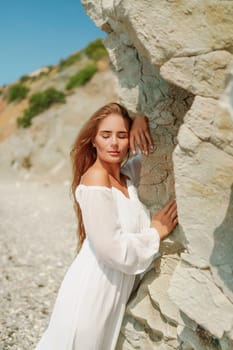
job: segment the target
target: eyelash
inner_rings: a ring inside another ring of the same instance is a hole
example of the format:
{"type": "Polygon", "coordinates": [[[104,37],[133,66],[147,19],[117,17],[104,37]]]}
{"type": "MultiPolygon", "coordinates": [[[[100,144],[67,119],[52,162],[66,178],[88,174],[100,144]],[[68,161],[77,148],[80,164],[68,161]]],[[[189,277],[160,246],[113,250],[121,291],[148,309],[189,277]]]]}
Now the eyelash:
{"type": "MultiPolygon", "coordinates": [[[[127,138],[127,136],[117,136],[121,139],[127,138]]],[[[109,138],[109,136],[102,135],[103,138],[105,139],[109,138]]]]}

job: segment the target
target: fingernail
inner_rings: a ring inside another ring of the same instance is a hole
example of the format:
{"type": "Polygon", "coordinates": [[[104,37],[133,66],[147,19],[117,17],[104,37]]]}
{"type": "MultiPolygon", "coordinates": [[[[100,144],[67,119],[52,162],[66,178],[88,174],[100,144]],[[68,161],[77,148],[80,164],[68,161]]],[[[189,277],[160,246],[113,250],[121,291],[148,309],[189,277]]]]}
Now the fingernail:
{"type": "Polygon", "coordinates": [[[152,144],[150,147],[151,150],[154,150],[154,146],[152,144]]]}
{"type": "Polygon", "coordinates": [[[145,154],[148,155],[148,151],[145,151],[145,154]]]}
{"type": "Polygon", "coordinates": [[[134,149],[132,152],[135,156],[136,152],[134,149]]]}

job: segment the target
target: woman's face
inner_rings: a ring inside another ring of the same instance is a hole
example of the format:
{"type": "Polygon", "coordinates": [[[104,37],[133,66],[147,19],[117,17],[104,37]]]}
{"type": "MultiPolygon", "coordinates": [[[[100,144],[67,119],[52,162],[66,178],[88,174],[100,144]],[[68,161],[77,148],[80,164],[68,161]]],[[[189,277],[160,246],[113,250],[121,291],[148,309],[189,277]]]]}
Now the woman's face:
{"type": "Polygon", "coordinates": [[[125,158],[127,154],[129,146],[129,128],[128,121],[121,116],[117,114],[111,114],[100,121],[95,138],[93,144],[96,148],[97,154],[97,158],[104,161],[112,163],[121,163],[125,158]]]}

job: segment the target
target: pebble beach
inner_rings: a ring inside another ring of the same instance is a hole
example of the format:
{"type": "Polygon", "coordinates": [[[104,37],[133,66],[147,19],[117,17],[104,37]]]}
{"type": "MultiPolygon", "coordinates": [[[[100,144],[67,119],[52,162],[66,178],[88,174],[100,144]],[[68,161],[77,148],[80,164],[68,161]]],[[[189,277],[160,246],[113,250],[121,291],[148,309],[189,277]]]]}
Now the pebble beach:
{"type": "Polygon", "coordinates": [[[33,350],[36,344],[47,326],[58,290],[66,271],[76,254],[76,223],[69,183],[52,184],[27,182],[13,182],[2,181],[0,187],[1,194],[0,199],[0,264],[1,268],[0,283],[0,350],[33,350]]]}

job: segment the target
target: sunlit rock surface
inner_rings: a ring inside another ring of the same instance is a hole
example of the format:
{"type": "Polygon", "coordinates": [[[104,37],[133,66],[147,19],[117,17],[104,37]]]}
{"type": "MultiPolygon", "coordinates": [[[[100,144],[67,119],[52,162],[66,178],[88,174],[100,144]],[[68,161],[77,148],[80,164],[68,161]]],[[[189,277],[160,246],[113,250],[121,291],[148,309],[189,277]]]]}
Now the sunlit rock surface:
{"type": "Polygon", "coordinates": [[[155,268],[146,275],[137,292],[133,294],[128,305],[117,348],[127,350],[138,349],[225,350],[233,349],[233,183],[233,71],[231,67],[233,48],[233,6],[232,1],[156,1],[119,1],[81,0],[87,13],[97,25],[108,33],[105,43],[109,53],[113,70],[118,78],[121,102],[132,112],[142,112],[148,115],[156,149],[149,158],[144,157],[139,190],[141,200],[150,207],[152,212],[160,208],[176,194],[180,226],[161,246],[161,257],[155,261],[155,268]]]}

